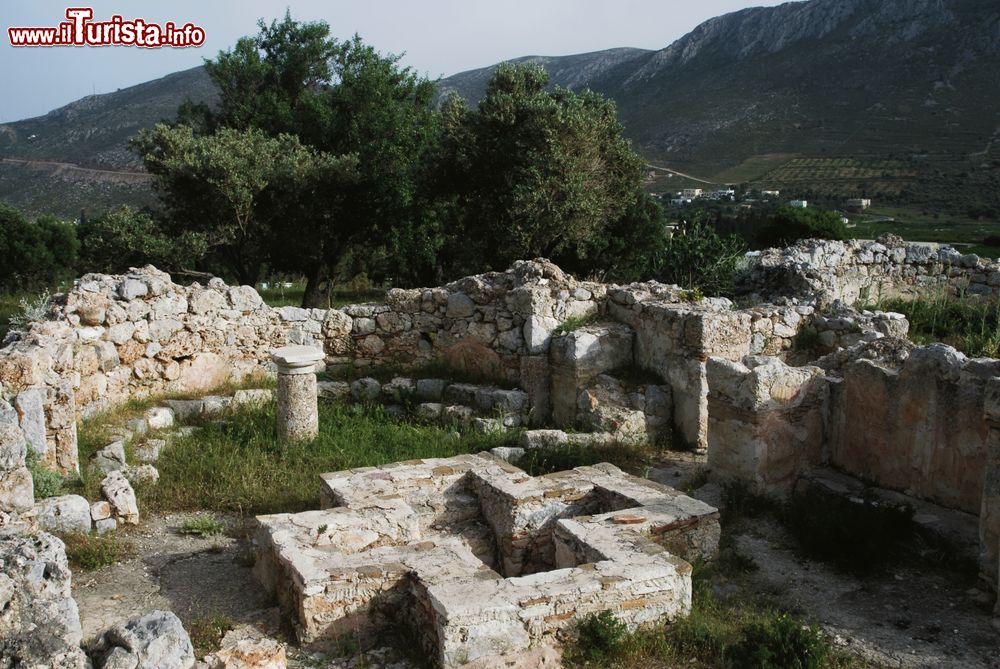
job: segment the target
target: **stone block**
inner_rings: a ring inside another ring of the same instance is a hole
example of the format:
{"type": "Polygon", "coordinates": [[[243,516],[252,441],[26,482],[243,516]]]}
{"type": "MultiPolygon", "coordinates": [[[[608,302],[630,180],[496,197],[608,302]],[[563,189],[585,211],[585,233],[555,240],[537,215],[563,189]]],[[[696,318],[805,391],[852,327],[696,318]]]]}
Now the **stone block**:
{"type": "Polygon", "coordinates": [[[91,506],[86,499],[78,495],[65,495],[56,497],[46,498],[36,503],[34,510],[35,521],[40,528],[47,531],[58,533],[88,533],[91,528],[91,506]]]}

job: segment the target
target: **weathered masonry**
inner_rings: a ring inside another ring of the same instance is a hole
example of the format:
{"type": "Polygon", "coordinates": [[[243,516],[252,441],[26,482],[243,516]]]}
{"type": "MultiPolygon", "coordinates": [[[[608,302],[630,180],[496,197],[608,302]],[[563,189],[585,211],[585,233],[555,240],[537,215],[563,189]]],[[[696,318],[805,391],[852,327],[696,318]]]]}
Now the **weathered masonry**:
{"type": "MultiPolygon", "coordinates": [[[[10,337],[0,352],[0,424],[14,426],[45,463],[66,472],[77,469],[76,419],[138,395],[206,390],[230,379],[273,373],[271,351],[292,344],[322,348],[329,371],[350,366],[362,371],[388,365],[417,372],[429,365],[467,367],[520,388],[502,396],[493,390],[469,400],[509,412],[510,423],[542,427],[573,427],[626,439],[669,439],[707,450],[713,478],[745,480],[767,494],[788,495],[801,480],[831,468],[866,482],[957,513],[978,528],[983,580],[997,584],[1000,524],[997,386],[1000,381],[1000,361],[968,359],[946,346],[915,348],[904,340],[909,324],[898,314],[855,310],[851,305],[883,295],[917,296],[945,291],[992,295],[1000,284],[997,264],[949,249],[885,238],[877,242],[809,242],[755,256],[741,286],[745,295],[738,304],[722,298],[698,299],[683,289],[652,282],[623,286],[577,281],[547,261],[520,261],[506,271],[468,277],[438,288],[388,291],[385,304],[354,305],[338,309],[268,308],[251,287],[229,287],[219,280],[183,287],[150,266],[122,276],[87,275],[52,307],[50,318],[10,337]],[[559,328],[566,322],[584,323],[569,332],[559,328]]],[[[0,457],[0,511],[20,511],[32,505],[30,481],[18,452],[0,457]]]]}

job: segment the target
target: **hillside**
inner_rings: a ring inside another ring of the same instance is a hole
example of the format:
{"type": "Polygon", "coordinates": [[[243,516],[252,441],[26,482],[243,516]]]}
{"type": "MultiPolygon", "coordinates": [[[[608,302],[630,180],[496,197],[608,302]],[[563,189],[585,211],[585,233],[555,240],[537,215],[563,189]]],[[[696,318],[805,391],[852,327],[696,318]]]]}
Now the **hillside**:
{"type": "MultiPolygon", "coordinates": [[[[616,99],[625,129],[638,151],[652,162],[721,182],[751,181],[813,195],[861,193],[910,198],[928,206],[965,206],[953,198],[957,180],[976,191],[973,200],[1000,210],[1000,167],[993,138],[1000,130],[1000,3],[996,0],[816,0],[745,10],[711,19],[663,50],[642,54],[598,70],[593,77],[575,78],[574,87],[588,86],[616,99]],[[793,171],[796,159],[820,159],[811,172],[793,171]],[[846,172],[839,160],[824,165],[823,159],[854,159],[860,170],[846,172]]],[[[470,72],[443,80],[475,103],[477,91],[465,83],[470,72]]]]}
{"type": "MultiPolygon", "coordinates": [[[[711,19],[659,52],[625,48],[561,57],[528,56],[514,61],[541,63],[550,73],[554,84],[576,89],[588,87],[613,97],[633,146],[652,163],[718,183],[750,182],[812,199],[863,195],[931,210],[982,212],[994,220],[1000,212],[1000,130],[1000,0],[814,0],[764,8],[752,8],[711,19]]],[[[126,148],[126,140],[140,128],[173,115],[183,98],[210,102],[216,94],[202,67],[109,94],[89,97],[40,117],[0,126],[0,157],[67,163],[110,170],[135,170],[139,161],[126,148]]],[[[86,181],[93,177],[100,186],[101,202],[113,201],[123,177],[57,170],[45,165],[0,163],[0,197],[32,210],[66,210],[59,183],[72,179],[72,212],[86,201],[86,181]]],[[[455,91],[474,104],[482,95],[495,66],[456,74],[440,81],[441,96],[455,91]]],[[[650,190],[673,190],[683,179],[651,181],[650,190]]],[[[130,180],[122,196],[136,200],[145,190],[130,180]]]]}

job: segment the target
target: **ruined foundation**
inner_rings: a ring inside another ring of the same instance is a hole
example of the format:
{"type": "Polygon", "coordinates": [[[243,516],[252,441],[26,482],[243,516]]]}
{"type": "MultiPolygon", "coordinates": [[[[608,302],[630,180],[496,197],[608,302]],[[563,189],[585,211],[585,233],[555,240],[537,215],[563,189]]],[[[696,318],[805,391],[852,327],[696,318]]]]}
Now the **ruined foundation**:
{"type": "Polygon", "coordinates": [[[610,610],[632,628],[688,614],[691,601],[691,560],[713,558],[720,537],[717,510],[664,486],[625,474],[609,464],[586,467],[535,478],[486,454],[402,463],[322,475],[324,510],[259,517],[257,575],[293,619],[300,643],[328,643],[347,633],[371,634],[387,621],[410,626],[438,667],[452,667],[503,656],[506,661],[539,645],[555,642],[557,633],[593,612],[610,610]]]}

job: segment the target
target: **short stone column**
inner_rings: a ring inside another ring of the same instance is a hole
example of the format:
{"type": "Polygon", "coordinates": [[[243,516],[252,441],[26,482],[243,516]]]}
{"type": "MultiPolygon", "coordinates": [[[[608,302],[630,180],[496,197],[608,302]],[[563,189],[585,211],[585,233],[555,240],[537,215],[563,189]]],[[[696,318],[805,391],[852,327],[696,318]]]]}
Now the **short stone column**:
{"type": "Polygon", "coordinates": [[[317,380],[315,374],[315,365],[324,358],[323,352],[316,348],[305,346],[289,346],[272,351],[272,359],[277,366],[277,432],[279,439],[293,441],[306,441],[314,439],[318,434],[317,380]]]}

